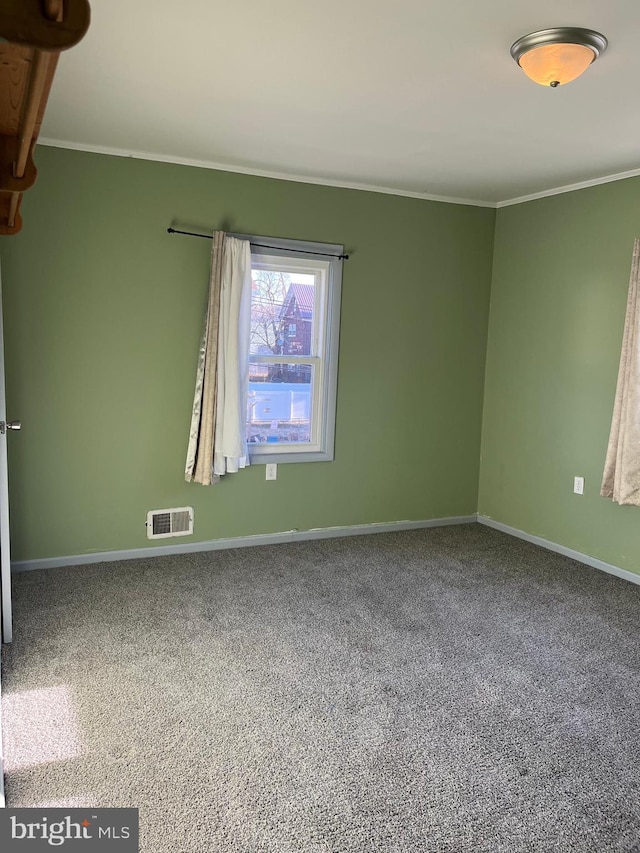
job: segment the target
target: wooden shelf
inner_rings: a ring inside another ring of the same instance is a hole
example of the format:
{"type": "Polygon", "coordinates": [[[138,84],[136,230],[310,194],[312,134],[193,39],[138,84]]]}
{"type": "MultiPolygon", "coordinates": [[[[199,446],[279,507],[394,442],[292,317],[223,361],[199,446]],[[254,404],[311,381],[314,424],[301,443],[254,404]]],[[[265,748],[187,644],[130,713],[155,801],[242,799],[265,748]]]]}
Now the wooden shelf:
{"type": "Polygon", "coordinates": [[[33,159],[33,152],[43,119],[60,52],[78,43],[87,31],[90,19],[90,8],[87,0],[2,0],[0,12],[0,43],[0,235],[18,234],[22,226],[20,207],[23,193],[35,183],[37,172],[33,159]]]}

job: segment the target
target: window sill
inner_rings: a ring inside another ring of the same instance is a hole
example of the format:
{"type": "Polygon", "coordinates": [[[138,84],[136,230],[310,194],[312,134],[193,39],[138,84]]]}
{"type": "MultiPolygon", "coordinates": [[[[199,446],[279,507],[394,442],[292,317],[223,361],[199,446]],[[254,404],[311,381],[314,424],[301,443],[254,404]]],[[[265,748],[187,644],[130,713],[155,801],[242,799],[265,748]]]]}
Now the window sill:
{"type": "Polygon", "coordinates": [[[264,452],[252,452],[249,449],[250,464],[252,465],[296,463],[333,461],[335,456],[331,453],[319,451],[300,452],[302,451],[272,453],[264,452]]]}

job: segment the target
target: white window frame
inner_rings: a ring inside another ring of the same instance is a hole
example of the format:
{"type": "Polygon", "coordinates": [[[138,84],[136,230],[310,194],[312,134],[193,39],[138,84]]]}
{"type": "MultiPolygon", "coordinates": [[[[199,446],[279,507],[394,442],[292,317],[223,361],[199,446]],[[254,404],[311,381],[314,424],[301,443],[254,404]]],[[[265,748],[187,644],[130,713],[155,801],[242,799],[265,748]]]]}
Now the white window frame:
{"type": "Polygon", "coordinates": [[[250,235],[232,234],[237,238],[247,240],[251,243],[252,264],[270,266],[280,258],[286,259],[286,266],[301,272],[312,270],[320,272],[321,288],[315,287],[314,322],[314,339],[311,356],[285,355],[250,357],[253,361],[287,364],[303,363],[313,365],[314,372],[312,406],[312,428],[311,443],[289,444],[248,444],[251,464],[333,461],[335,451],[335,429],[342,275],[342,261],[339,256],[344,254],[344,247],[340,245],[250,235]]]}

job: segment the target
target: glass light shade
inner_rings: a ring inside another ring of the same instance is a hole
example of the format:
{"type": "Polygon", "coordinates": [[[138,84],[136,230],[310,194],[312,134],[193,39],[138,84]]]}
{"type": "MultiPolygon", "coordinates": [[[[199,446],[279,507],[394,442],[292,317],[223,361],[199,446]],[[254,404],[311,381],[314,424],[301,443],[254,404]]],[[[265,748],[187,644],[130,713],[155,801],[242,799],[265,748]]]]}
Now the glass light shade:
{"type": "Polygon", "coordinates": [[[595,59],[597,55],[593,49],[584,45],[571,43],[546,44],[532,49],[522,55],[519,60],[519,65],[528,77],[535,82],[544,86],[561,85],[573,81],[583,73],[595,59]]]}

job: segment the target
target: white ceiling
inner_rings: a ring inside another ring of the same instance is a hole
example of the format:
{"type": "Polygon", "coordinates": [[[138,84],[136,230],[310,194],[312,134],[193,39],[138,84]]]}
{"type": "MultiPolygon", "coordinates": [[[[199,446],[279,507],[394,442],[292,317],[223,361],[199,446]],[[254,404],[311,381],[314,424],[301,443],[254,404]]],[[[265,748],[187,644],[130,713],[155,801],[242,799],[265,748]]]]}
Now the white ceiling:
{"type": "Polygon", "coordinates": [[[41,142],[342,185],[374,187],[402,193],[494,204],[640,169],[640,48],[640,4],[635,0],[388,0],[136,0],[91,0],[92,23],[85,40],[62,56],[47,109],[41,142]],[[510,43],[525,33],[562,24],[600,30],[609,40],[609,49],[579,80],[558,89],[543,88],[528,80],[509,55],[510,43]]]}

